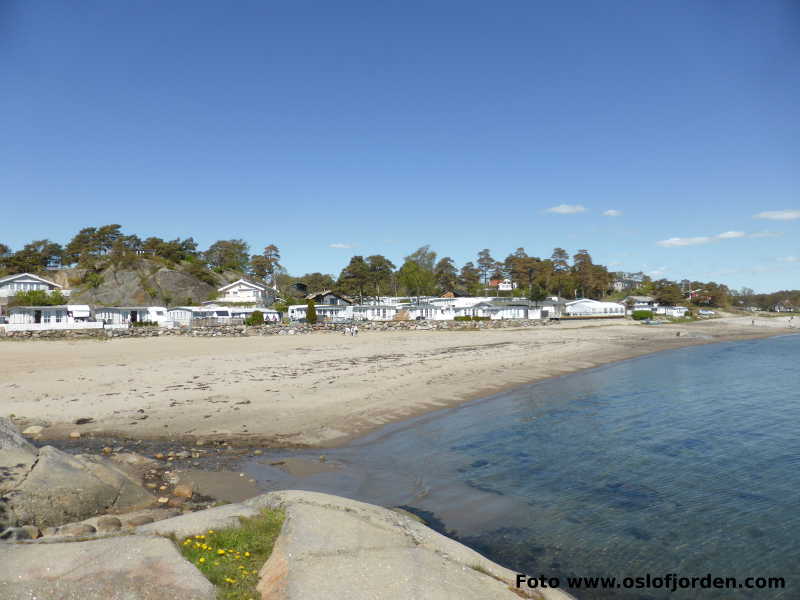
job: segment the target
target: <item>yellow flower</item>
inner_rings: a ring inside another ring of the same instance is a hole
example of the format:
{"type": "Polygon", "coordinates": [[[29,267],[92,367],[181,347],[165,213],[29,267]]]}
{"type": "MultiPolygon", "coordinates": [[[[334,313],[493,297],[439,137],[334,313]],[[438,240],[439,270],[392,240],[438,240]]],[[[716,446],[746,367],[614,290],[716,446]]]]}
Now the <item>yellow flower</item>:
{"type": "Polygon", "coordinates": [[[225,550],[224,549],[220,549],[216,552],[220,555],[224,555],[225,554],[225,550]]]}
{"type": "Polygon", "coordinates": [[[249,557],[252,555],[248,552],[245,552],[244,555],[245,557],[249,557]]]}
{"type": "Polygon", "coordinates": [[[215,532],[212,530],[208,530],[208,534],[212,534],[215,532]]]}
{"type": "Polygon", "coordinates": [[[203,557],[202,557],[199,559],[199,563],[203,563],[207,560],[203,557]]]}

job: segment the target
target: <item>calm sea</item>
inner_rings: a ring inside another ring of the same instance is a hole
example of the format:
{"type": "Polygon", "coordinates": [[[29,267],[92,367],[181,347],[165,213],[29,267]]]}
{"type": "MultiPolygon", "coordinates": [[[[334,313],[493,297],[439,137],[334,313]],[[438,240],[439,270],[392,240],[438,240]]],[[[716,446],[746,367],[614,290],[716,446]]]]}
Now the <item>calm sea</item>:
{"type": "Polygon", "coordinates": [[[673,573],[683,576],[757,577],[782,576],[788,581],[786,590],[693,591],[670,593],[652,589],[608,593],[571,590],[582,600],[606,598],[647,599],[676,598],[800,598],[800,335],[751,341],[715,344],[660,353],[531,385],[385,429],[347,447],[326,453],[328,461],[342,464],[341,471],[294,479],[267,465],[282,453],[249,464],[246,470],[271,488],[300,488],[335,493],[385,505],[403,505],[424,513],[436,525],[499,563],[522,572],[564,578],[568,575],[639,576],[673,573]]]}

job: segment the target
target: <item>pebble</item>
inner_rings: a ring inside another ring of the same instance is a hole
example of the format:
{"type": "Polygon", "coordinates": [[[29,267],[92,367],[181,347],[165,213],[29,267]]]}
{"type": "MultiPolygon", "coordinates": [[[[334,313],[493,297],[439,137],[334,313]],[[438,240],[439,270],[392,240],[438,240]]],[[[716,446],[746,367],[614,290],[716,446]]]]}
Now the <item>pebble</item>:
{"type": "Polygon", "coordinates": [[[72,431],[71,433],[70,431],[69,437],[73,439],[77,439],[81,437],[81,433],[77,431],[72,431]]]}
{"type": "Polygon", "coordinates": [[[254,455],[259,456],[263,454],[264,453],[260,450],[255,450],[253,453],[254,455]]]}
{"type": "Polygon", "coordinates": [[[192,485],[184,483],[182,484],[176,485],[173,491],[173,495],[178,497],[187,498],[191,498],[193,491],[192,485]]]}
{"type": "Polygon", "coordinates": [[[22,434],[28,436],[34,436],[38,435],[43,431],[44,427],[37,425],[32,425],[22,431],[22,434]]]}
{"type": "Polygon", "coordinates": [[[111,447],[104,447],[102,450],[103,454],[110,455],[113,451],[111,447]]]}
{"type": "Polygon", "coordinates": [[[87,524],[78,523],[62,526],[58,531],[59,535],[76,536],[82,536],[94,534],[97,531],[95,527],[87,524]]]}
{"type": "Polygon", "coordinates": [[[97,519],[96,523],[96,527],[99,532],[108,532],[117,531],[122,528],[122,524],[119,518],[110,515],[106,515],[97,519]]]}
{"type": "Polygon", "coordinates": [[[163,497],[159,497],[157,501],[160,504],[166,504],[169,502],[169,498],[167,497],[165,497],[161,496],[163,497]]]}
{"type": "Polygon", "coordinates": [[[155,522],[151,516],[141,515],[128,519],[126,525],[130,527],[135,527],[155,522]]]}

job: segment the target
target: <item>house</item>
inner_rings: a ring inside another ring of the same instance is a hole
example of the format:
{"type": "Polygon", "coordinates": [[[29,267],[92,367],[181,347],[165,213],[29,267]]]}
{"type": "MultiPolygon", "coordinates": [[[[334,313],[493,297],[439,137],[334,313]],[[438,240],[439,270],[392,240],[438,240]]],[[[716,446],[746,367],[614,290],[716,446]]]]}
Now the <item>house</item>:
{"type": "Polygon", "coordinates": [[[652,310],[658,306],[653,297],[647,296],[628,296],[622,302],[628,307],[630,311],[643,310],[652,310]]]}
{"type": "Polygon", "coordinates": [[[689,309],[683,306],[659,306],[654,309],[654,314],[658,315],[662,315],[675,318],[684,318],[689,309]]]}
{"type": "Polygon", "coordinates": [[[274,291],[263,284],[257,283],[243,279],[239,279],[218,289],[218,298],[208,303],[249,303],[261,306],[266,306],[270,304],[274,301],[274,291]]]}
{"type": "Polygon", "coordinates": [[[372,305],[354,305],[352,308],[353,319],[363,321],[389,321],[394,320],[400,309],[398,305],[378,304],[372,305]]]}
{"type": "Polygon", "coordinates": [[[89,305],[55,305],[53,306],[18,306],[8,309],[8,324],[2,326],[8,331],[33,330],[68,329],[103,329],[103,323],[91,320],[91,311],[89,305]]]}
{"type": "Polygon", "coordinates": [[[499,291],[511,291],[517,288],[517,284],[506,277],[505,279],[493,279],[489,281],[488,287],[497,289],[499,291]]]}
{"type": "Polygon", "coordinates": [[[14,296],[17,292],[32,291],[38,290],[50,293],[57,291],[61,292],[67,298],[70,294],[70,290],[65,290],[61,285],[36,275],[29,273],[21,273],[0,278],[0,300],[14,296]]]}
{"type": "Polygon", "coordinates": [[[537,301],[531,305],[540,308],[540,319],[560,319],[563,314],[567,300],[558,296],[544,298],[546,299],[539,301],[537,301]]]}
{"type": "Polygon", "coordinates": [[[623,304],[614,302],[604,302],[585,298],[566,302],[564,314],[567,317],[592,318],[619,318],[624,317],[626,313],[626,309],[623,304]]]}
{"type": "Polygon", "coordinates": [[[618,292],[629,290],[633,290],[641,286],[644,282],[645,276],[643,272],[625,273],[627,272],[615,272],[614,274],[613,289],[618,292]]]}
{"type": "Polygon", "coordinates": [[[306,300],[313,300],[318,305],[331,305],[335,306],[342,305],[351,305],[355,304],[354,300],[342,294],[328,290],[310,294],[305,297],[306,300]]]}
{"type": "Polygon", "coordinates": [[[772,312],[795,312],[798,310],[793,306],[785,301],[783,302],[779,302],[775,304],[772,308],[772,312]]]}
{"type": "MultiPolygon", "coordinates": [[[[353,307],[348,304],[333,304],[331,305],[315,305],[315,309],[318,321],[321,322],[325,321],[334,322],[349,320],[353,319],[353,307]]],[[[288,315],[291,321],[306,320],[307,304],[299,304],[288,306],[288,315]]]]}
{"type": "Polygon", "coordinates": [[[95,309],[95,317],[97,321],[102,321],[105,325],[116,326],[129,326],[134,324],[147,322],[152,323],[156,323],[160,326],[165,324],[169,319],[166,308],[159,306],[129,306],[125,307],[99,307],[95,309]]]}
{"type": "Polygon", "coordinates": [[[495,299],[491,300],[484,300],[470,306],[459,306],[454,308],[454,316],[463,317],[469,316],[476,317],[487,317],[492,320],[521,319],[537,319],[541,318],[542,311],[541,307],[527,300],[523,300],[508,301],[508,299],[495,299]]]}

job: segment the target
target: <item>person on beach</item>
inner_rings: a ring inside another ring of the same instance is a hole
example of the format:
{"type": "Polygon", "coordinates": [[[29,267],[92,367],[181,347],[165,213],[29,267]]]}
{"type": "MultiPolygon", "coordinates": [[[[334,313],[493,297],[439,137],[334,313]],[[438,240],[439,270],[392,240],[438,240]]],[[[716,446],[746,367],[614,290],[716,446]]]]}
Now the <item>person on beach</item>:
{"type": "Polygon", "coordinates": [[[347,336],[348,335],[350,334],[350,329],[349,327],[345,327],[343,330],[343,335],[347,336]]]}
{"type": "Polygon", "coordinates": [[[352,331],[352,336],[357,336],[358,332],[358,328],[357,326],[353,326],[352,331]]]}

